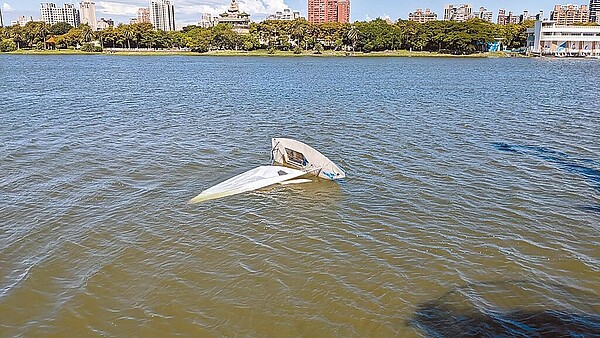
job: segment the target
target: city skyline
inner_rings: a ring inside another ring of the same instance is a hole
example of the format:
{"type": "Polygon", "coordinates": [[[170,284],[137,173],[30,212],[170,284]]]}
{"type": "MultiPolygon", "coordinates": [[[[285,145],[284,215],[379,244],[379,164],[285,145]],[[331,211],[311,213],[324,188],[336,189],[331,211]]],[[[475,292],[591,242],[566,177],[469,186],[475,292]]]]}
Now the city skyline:
{"type": "MultiPolygon", "coordinates": [[[[484,0],[480,1],[414,0],[403,1],[399,3],[395,0],[380,0],[375,3],[365,0],[351,0],[351,9],[350,18],[351,22],[370,20],[378,17],[390,19],[394,21],[400,18],[407,19],[409,14],[419,8],[424,10],[428,8],[437,14],[439,19],[443,18],[444,5],[449,4],[469,4],[477,9],[482,6],[493,12],[495,18],[499,9],[503,8],[518,15],[525,10],[532,12],[544,11],[544,17],[548,17],[555,4],[563,2],[554,0],[544,0],[504,1],[500,7],[497,1],[484,0]]],[[[200,20],[202,13],[209,13],[214,15],[224,12],[230,4],[230,0],[175,0],[175,14],[178,26],[182,25],[197,24],[200,20]]],[[[241,10],[251,14],[253,21],[261,21],[270,15],[287,8],[300,11],[303,17],[307,17],[308,0],[238,0],[241,10]]],[[[128,23],[131,18],[136,18],[138,9],[142,7],[148,7],[149,0],[110,0],[106,1],[95,1],[97,17],[111,18],[116,22],[128,23]]],[[[31,0],[0,0],[5,25],[16,20],[20,16],[31,16],[37,20],[40,16],[40,3],[49,1],[31,0]]],[[[54,1],[59,7],[68,2],[79,5],[80,0],[75,1],[54,1]]],[[[589,0],[583,1],[564,1],[564,3],[583,4],[589,5],[589,0]]]]}

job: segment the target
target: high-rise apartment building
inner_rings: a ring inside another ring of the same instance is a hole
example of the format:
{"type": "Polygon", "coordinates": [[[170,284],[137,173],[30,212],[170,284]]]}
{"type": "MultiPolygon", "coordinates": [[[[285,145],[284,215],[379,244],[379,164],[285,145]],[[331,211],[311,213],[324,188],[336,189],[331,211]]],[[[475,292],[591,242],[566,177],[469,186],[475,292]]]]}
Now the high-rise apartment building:
{"type": "Polygon", "coordinates": [[[493,13],[492,11],[488,11],[486,8],[482,7],[480,7],[479,11],[474,13],[474,17],[475,17],[487,22],[492,22],[493,20],[493,13]]]}
{"type": "Polygon", "coordinates": [[[531,20],[535,21],[539,21],[543,20],[543,11],[540,11],[536,14],[532,14],[528,12],[530,11],[525,10],[519,17],[519,23],[521,23],[525,21],[531,20]]]}
{"type": "Polygon", "coordinates": [[[600,0],[590,0],[589,6],[590,16],[590,20],[588,21],[600,24],[600,0]]]}
{"type": "Polygon", "coordinates": [[[150,16],[150,21],[156,30],[171,31],[175,31],[174,5],[172,0],[150,0],[149,12],[150,16]]]}
{"type": "Polygon", "coordinates": [[[335,22],[346,23],[350,22],[350,0],[308,0],[308,21],[314,24],[319,24],[329,22],[335,22]]]}
{"type": "Polygon", "coordinates": [[[307,13],[309,22],[315,24],[322,23],[326,23],[326,6],[327,0],[308,0],[308,9],[307,13]]]}
{"type": "Polygon", "coordinates": [[[58,22],[62,22],[63,20],[62,9],[58,7],[53,3],[41,3],[40,8],[42,21],[46,22],[47,24],[52,25],[58,22]]]}
{"type": "Polygon", "coordinates": [[[137,23],[150,23],[150,13],[148,8],[139,8],[137,12],[137,23]]]}
{"type": "Polygon", "coordinates": [[[331,7],[329,12],[328,17],[330,22],[349,23],[350,21],[350,0],[330,0],[331,7]]]}
{"type": "Polygon", "coordinates": [[[41,3],[40,11],[41,11],[42,20],[48,24],[53,25],[59,22],[65,22],[69,24],[74,27],[78,27],[80,24],[80,13],[78,9],[72,4],[64,4],[62,8],[58,7],[53,3],[41,3]]]}
{"type": "Polygon", "coordinates": [[[430,11],[432,10],[428,9],[426,9],[423,13],[423,10],[419,8],[412,13],[409,13],[408,20],[417,22],[424,23],[431,21],[437,21],[438,18],[436,13],[430,11]]]}
{"type": "Polygon", "coordinates": [[[457,21],[461,22],[466,21],[473,18],[473,9],[471,5],[467,4],[463,4],[458,6],[454,5],[446,5],[444,11],[444,21],[457,21]]]}
{"type": "Polygon", "coordinates": [[[499,9],[498,11],[497,24],[501,25],[505,25],[506,23],[506,10],[504,9],[499,9]]]}
{"type": "Polygon", "coordinates": [[[80,11],[81,23],[89,25],[93,31],[97,31],[97,25],[96,12],[95,3],[92,1],[81,1],[80,4],[80,11]]]}
{"type": "Polygon", "coordinates": [[[590,12],[588,9],[587,5],[583,5],[579,6],[570,4],[566,5],[556,5],[551,13],[550,20],[556,22],[557,25],[571,25],[577,23],[585,23],[590,21],[590,12]]]}
{"type": "Polygon", "coordinates": [[[74,27],[78,27],[80,24],[80,13],[78,9],[76,8],[74,4],[63,4],[64,21],[68,23],[74,27]]]}
{"type": "Polygon", "coordinates": [[[543,20],[543,15],[544,15],[543,11],[539,11],[537,14],[533,14],[529,13],[526,9],[522,14],[518,15],[514,14],[511,10],[507,14],[505,9],[499,9],[498,15],[497,22],[500,25],[519,24],[529,20],[538,21],[543,20]]]}
{"type": "Polygon", "coordinates": [[[507,14],[505,9],[499,9],[498,13],[497,24],[501,25],[518,24],[520,18],[511,11],[507,12],[509,13],[507,14]]]}
{"type": "Polygon", "coordinates": [[[0,27],[4,27],[3,21],[2,6],[0,6],[0,27]]]}

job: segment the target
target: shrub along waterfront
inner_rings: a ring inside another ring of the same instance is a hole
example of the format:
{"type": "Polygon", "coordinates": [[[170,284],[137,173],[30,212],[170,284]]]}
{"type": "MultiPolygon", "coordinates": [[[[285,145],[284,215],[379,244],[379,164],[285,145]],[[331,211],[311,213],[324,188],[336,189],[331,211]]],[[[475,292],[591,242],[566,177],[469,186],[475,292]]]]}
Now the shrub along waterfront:
{"type": "Polygon", "coordinates": [[[507,48],[517,48],[524,47],[526,43],[526,29],[533,26],[533,21],[510,25],[499,25],[476,19],[465,22],[443,21],[434,21],[423,24],[404,20],[392,23],[379,19],[351,24],[329,23],[317,25],[301,19],[292,21],[274,21],[270,20],[250,24],[250,34],[237,34],[230,25],[221,24],[211,28],[188,26],[181,31],[173,32],[155,31],[149,23],[122,25],[95,32],[89,26],[84,24],[75,29],[64,22],[50,26],[42,22],[29,22],[23,27],[17,25],[8,27],[0,28],[0,53],[20,49],[64,49],[85,46],[86,51],[99,51],[104,48],[151,49],[164,49],[185,48],[199,53],[217,50],[250,50],[265,49],[272,51],[293,51],[297,54],[310,50],[320,52],[324,50],[360,52],[408,50],[415,51],[425,51],[461,55],[471,54],[486,50],[487,43],[501,41],[507,48]],[[90,48],[89,44],[96,40],[100,48],[90,48]]]}

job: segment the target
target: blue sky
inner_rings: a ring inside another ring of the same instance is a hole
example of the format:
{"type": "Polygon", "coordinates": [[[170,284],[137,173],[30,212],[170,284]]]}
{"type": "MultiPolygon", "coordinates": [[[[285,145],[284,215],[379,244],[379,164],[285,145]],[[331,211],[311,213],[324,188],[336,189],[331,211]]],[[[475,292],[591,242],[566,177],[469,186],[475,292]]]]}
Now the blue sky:
{"type": "MultiPolygon", "coordinates": [[[[395,21],[399,18],[407,18],[408,14],[418,8],[430,8],[442,19],[444,5],[450,3],[457,4],[464,3],[444,0],[351,0],[351,17],[352,21],[381,17],[388,17],[395,21]]],[[[528,0],[513,0],[501,1],[480,0],[476,2],[466,2],[478,9],[481,5],[494,12],[494,20],[496,16],[498,8],[504,8],[520,14],[525,10],[536,13],[540,10],[544,11],[546,18],[556,3],[565,3],[586,4],[590,1],[528,0]]],[[[196,23],[200,20],[201,13],[206,12],[215,14],[221,12],[227,7],[231,0],[175,0],[176,22],[180,25],[196,23]]],[[[238,0],[241,8],[251,14],[251,19],[259,21],[269,14],[287,7],[299,11],[306,17],[307,5],[307,0],[238,0]]],[[[148,0],[94,0],[97,8],[97,17],[111,18],[117,22],[129,23],[129,18],[135,17],[135,12],[138,7],[144,7],[148,6],[148,0]]],[[[41,2],[53,2],[60,6],[64,3],[79,3],[79,0],[0,0],[5,23],[15,20],[21,15],[32,16],[36,20],[40,15],[39,8],[41,2]]]]}

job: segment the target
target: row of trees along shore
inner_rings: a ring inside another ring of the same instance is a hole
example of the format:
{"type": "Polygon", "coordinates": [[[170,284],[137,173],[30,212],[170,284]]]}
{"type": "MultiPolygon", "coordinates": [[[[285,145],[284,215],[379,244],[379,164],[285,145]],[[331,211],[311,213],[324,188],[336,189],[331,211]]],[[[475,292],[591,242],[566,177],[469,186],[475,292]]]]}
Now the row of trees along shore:
{"type": "Polygon", "coordinates": [[[83,24],[76,28],[64,23],[58,23],[50,26],[43,22],[29,22],[23,27],[17,25],[0,28],[0,51],[9,51],[17,49],[45,49],[51,46],[58,49],[81,48],[86,51],[100,51],[105,48],[152,49],[171,49],[184,48],[200,53],[215,50],[249,50],[266,49],[270,51],[283,50],[292,50],[297,53],[327,50],[364,52],[405,50],[437,52],[452,54],[470,54],[485,51],[487,43],[500,40],[507,48],[517,48],[524,47],[526,43],[526,29],[533,26],[533,21],[527,21],[521,24],[499,25],[475,19],[464,22],[444,21],[435,21],[424,23],[401,20],[393,24],[381,19],[351,24],[332,23],[312,24],[302,19],[291,21],[276,21],[270,20],[250,24],[250,34],[237,34],[230,25],[220,24],[211,28],[188,26],[181,31],[169,32],[153,30],[152,24],[146,23],[123,25],[95,32],[87,25],[83,24]],[[53,45],[48,44],[49,39],[53,45]]]}

